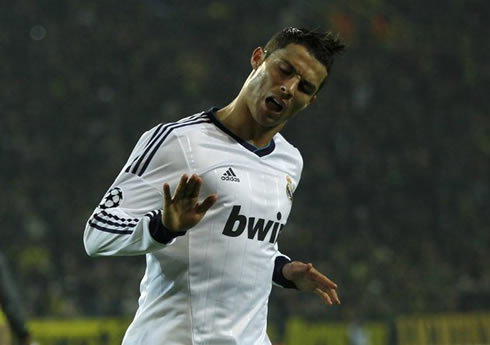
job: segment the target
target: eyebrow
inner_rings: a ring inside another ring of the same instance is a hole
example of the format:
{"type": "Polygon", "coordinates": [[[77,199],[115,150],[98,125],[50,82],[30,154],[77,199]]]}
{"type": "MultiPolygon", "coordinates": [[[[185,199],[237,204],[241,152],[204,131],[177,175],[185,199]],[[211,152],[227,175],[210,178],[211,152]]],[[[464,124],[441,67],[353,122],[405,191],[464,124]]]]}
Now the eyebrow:
{"type": "Polygon", "coordinates": [[[286,63],[292,68],[294,73],[299,76],[300,76],[301,80],[308,93],[314,94],[316,90],[316,88],[313,83],[306,79],[305,79],[303,75],[299,73],[291,62],[283,58],[280,59],[280,60],[285,63],[286,63]]]}

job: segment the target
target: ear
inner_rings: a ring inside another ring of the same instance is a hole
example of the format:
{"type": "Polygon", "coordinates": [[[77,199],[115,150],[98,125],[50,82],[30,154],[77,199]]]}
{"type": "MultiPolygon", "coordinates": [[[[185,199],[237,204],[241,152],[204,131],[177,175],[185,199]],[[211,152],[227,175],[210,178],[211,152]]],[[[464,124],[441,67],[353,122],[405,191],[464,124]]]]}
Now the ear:
{"type": "Polygon", "coordinates": [[[250,62],[251,62],[251,65],[254,70],[258,68],[264,60],[265,56],[265,52],[263,48],[262,47],[258,47],[256,48],[255,48],[252,54],[250,62]]]}

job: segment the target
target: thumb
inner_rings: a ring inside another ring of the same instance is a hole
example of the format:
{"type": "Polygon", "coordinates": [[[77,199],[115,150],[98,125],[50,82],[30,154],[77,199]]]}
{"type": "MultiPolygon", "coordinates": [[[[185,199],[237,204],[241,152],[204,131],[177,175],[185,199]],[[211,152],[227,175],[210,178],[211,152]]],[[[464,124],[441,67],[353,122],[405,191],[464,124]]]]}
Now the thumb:
{"type": "Polygon", "coordinates": [[[199,213],[205,214],[209,209],[211,207],[212,207],[217,200],[217,194],[213,194],[209,196],[203,201],[203,202],[198,205],[197,204],[196,211],[199,213]]]}
{"type": "Polygon", "coordinates": [[[299,262],[301,266],[299,267],[298,268],[297,272],[299,273],[303,273],[307,272],[311,270],[313,266],[312,263],[309,263],[307,264],[299,262]]]}
{"type": "Polygon", "coordinates": [[[307,263],[309,264],[305,264],[303,269],[305,270],[302,272],[307,273],[311,271],[313,267],[312,263],[307,263]]]}
{"type": "Polygon", "coordinates": [[[284,266],[288,266],[287,269],[286,275],[290,277],[290,278],[285,277],[290,280],[295,279],[299,277],[302,277],[305,273],[309,272],[312,268],[313,267],[311,263],[306,264],[302,262],[298,261],[294,261],[289,264],[284,266]]]}

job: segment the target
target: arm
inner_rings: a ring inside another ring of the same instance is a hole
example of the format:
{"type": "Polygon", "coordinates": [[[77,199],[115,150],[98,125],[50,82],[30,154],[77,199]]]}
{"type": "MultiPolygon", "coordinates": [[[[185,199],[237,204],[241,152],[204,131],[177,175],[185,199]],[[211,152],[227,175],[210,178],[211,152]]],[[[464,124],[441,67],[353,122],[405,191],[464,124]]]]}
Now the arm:
{"type": "Polygon", "coordinates": [[[127,168],[122,171],[87,223],[84,235],[85,251],[91,256],[130,255],[143,254],[157,250],[171,244],[175,237],[184,235],[186,231],[200,221],[206,212],[216,201],[216,196],[210,196],[199,204],[198,199],[202,180],[196,175],[189,177],[181,174],[189,169],[178,138],[170,135],[155,148],[153,138],[159,138],[155,133],[160,126],[152,131],[145,133],[136,146],[128,161],[127,168]],[[174,196],[170,195],[169,181],[178,184],[174,196]],[[137,169],[143,165],[145,169],[137,169]],[[147,154],[154,150],[152,155],[147,154]]]}
{"type": "Polygon", "coordinates": [[[140,177],[129,174],[124,174],[117,179],[114,185],[108,192],[87,222],[84,235],[84,243],[87,254],[91,256],[132,255],[144,254],[161,248],[170,243],[173,238],[161,223],[162,198],[160,193],[140,177]]]}
{"type": "Polygon", "coordinates": [[[198,199],[203,179],[194,174],[190,178],[184,173],[172,197],[170,193],[170,187],[168,183],[163,185],[164,203],[163,210],[150,211],[140,218],[128,218],[128,212],[122,207],[107,208],[100,211],[96,211],[111,202],[114,207],[113,195],[119,200],[119,196],[124,201],[122,190],[127,190],[131,200],[131,191],[135,190],[145,195],[150,199],[151,191],[145,191],[145,184],[141,181],[133,188],[128,187],[126,183],[122,183],[115,189],[111,189],[108,193],[87,223],[84,240],[86,251],[90,256],[105,255],[133,255],[145,253],[162,247],[170,243],[174,238],[184,235],[186,231],[194,226],[203,218],[207,211],[217,201],[217,196],[213,194],[207,197],[203,202],[199,203],[198,199]],[[118,191],[115,195],[113,191],[118,191]]]}

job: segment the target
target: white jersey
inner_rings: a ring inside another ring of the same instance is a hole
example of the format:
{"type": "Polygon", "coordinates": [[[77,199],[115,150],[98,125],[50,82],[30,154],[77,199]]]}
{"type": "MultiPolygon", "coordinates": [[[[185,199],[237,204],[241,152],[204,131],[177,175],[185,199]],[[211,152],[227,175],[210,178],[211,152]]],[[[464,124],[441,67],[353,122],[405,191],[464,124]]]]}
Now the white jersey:
{"type": "MultiPolygon", "coordinates": [[[[301,154],[278,133],[266,148],[257,148],[234,135],[215,118],[215,108],[166,125],[162,124],[143,134],[130,156],[129,160],[87,223],[84,235],[84,242],[87,253],[94,256],[146,254],[147,268],[140,287],[139,307],[122,344],[169,345],[270,344],[266,331],[268,298],[271,290],[275,266],[281,266],[290,260],[278,251],[277,240],[290,212],[293,192],[299,181],[302,168],[301,154]],[[171,239],[162,235],[161,212],[163,205],[162,184],[168,182],[175,189],[183,173],[199,175],[203,181],[201,192],[203,197],[217,192],[218,199],[201,221],[182,236],[171,239]]],[[[275,274],[274,282],[287,288],[287,281],[275,274]]]]}

